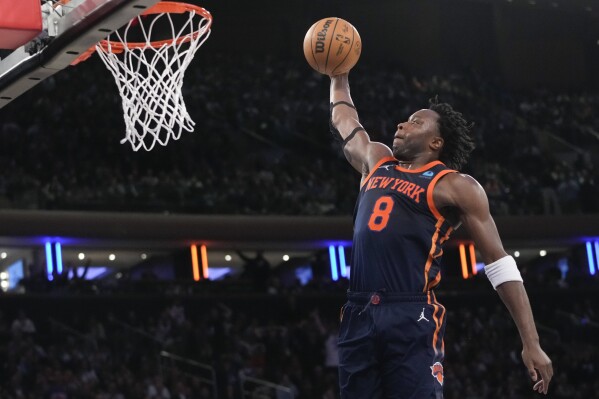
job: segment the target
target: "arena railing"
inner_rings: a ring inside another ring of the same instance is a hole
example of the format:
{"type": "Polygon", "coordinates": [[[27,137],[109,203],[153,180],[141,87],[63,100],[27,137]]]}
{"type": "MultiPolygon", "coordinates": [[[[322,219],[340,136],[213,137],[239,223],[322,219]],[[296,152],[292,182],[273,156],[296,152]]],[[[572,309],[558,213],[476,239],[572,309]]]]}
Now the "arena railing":
{"type": "Polygon", "coordinates": [[[263,399],[295,399],[295,393],[291,388],[263,380],[247,376],[241,372],[240,379],[240,386],[242,395],[242,399],[251,399],[258,398],[263,399]]]}
{"type": "Polygon", "coordinates": [[[183,357],[166,351],[159,352],[160,368],[163,377],[166,377],[166,367],[175,368],[184,374],[206,385],[210,389],[213,399],[217,399],[217,385],[215,368],[210,365],[202,363],[192,359],[183,357]]]}

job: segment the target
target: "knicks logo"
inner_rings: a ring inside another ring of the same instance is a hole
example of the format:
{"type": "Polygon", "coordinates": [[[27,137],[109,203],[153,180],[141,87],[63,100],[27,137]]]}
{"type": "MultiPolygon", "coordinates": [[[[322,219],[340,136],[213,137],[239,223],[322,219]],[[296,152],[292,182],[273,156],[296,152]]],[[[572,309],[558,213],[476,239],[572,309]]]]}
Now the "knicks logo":
{"type": "Polygon", "coordinates": [[[440,362],[436,362],[430,367],[431,369],[431,373],[439,383],[441,385],[443,385],[444,377],[442,364],[440,362]]]}

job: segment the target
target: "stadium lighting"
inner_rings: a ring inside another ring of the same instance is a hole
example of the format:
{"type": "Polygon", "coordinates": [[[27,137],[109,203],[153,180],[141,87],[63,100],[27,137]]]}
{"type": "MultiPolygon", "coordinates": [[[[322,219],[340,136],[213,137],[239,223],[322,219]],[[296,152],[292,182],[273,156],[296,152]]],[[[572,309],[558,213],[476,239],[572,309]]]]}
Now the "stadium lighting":
{"type": "Polygon", "coordinates": [[[335,251],[335,246],[330,244],[329,249],[330,264],[331,272],[331,276],[334,281],[338,281],[339,277],[337,267],[337,261],[335,251]]]}
{"type": "Polygon", "coordinates": [[[205,279],[209,279],[209,268],[208,264],[207,247],[206,245],[201,245],[200,248],[200,252],[202,264],[202,268],[203,276],[205,279]]]}
{"type": "Polygon", "coordinates": [[[470,244],[469,247],[469,251],[471,267],[472,275],[476,275],[478,271],[477,269],[476,262],[477,264],[476,260],[475,249],[474,244],[470,244]]]}
{"type": "Polygon", "coordinates": [[[345,256],[345,250],[344,248],[342,245],[338,246],[339,262],[341,275],[342,277],[347,278],[347,270],[345,256]]]}
{"type": "Polygon", "coordinates": [[[57,273],[62,275],[63,268],[62,255],[62,251],[61,244],[59,243],[55,243],[56,264],[57,273]]]}
{"type": "Polygon", "coordinates": [[[51,243],[46,241],[45,246],[46,262],[47,276],[49,280],[53,280],[53,269],[54,271],[52,252],[51,243]]]}
{"type": "Polygon", "coordinates": [[[190,246],[191,251],[192,269],[193,277],[194,281],[199,281],[200,279],[199,264],[198,256],[197,245],[194,244],[190,246]]]}
{"type": "Polygon", "coordinates": [[[459,244],[460,262],[461,263],[462,275],[463,279],[467,279],[469,276],[467,262],[466,256],[465,245],[463,244],[459,244]]]}
{"type": "Polygon", "coordinates": [[[588,261],[589,272],[591,275],[595,275],[596,271],[595,264],[595,259],[593,255],[593,249],[591,241],[587,241],[586,244],[587,259],[588,261]]]}

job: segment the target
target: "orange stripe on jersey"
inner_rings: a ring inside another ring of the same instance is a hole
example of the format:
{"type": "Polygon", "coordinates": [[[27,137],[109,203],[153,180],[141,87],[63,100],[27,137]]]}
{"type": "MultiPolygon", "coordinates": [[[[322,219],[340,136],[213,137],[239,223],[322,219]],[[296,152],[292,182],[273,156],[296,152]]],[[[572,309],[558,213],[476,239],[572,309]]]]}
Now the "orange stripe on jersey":
{"type": "Polygon", "coordinates": [[[432,180],[427,190],[427,202],[430,210],[437,219],[442,218],[434,203],[433,196],[433,192],[436,185],[440,178],[444,176],[449,173],[455,173],[455,170],[446,169],[438,173],[432,180]]]}
{"type": "MultiPolygon", "coordinates": [[[[434,308],[433,316],[436,326],[433,336],[432,344],[435,354],[438,354],[437,346],[438,342],[438,335],[442,327],[445,314],[445,307],[437,302],[436,297],[433,292],[433,302],[432,304],[434,308]],[[441,313],[439,317],[436,316],[439,309],[441,309],[441,313]]],[[[442,338],[441,343],[441,352],[444,353],[444,341],[442,338]]]]}
{"type": "Polygon", "coordinates": [[[424,270],[424,277],[425,281],[423,289],[423,293],[427,290],[428,282],[428,274],[433,261],[437,245],[438,236],[440,232],[440,229],[445,219],[441,217],[437,222],[435,226],[436,230],[431,239],[431,249],[428,255],[424,270]]]}
{"type": "Polygon", "coordinates": [[[384,157],[375,164],[371,169],[369,173],[362,181],[360,185],[361,189],[364,185],[370,178],[373,174],[383,163],[391,161],[395,161],[397,160],[393,157],[384,157]]]}
{"type": "Polygon", "coordinates": [[[449,239],[450,236],[453,231],[453,227],[449,226],[446,235],[440,240],[439,244],[442,244],[449,239]]]}
{"type": "Polygon", "coordinates": [[[430,290],[434,288],[434,287],[438,285],[441,279],[441,273],[439,270],[439,273],[435,276],[434,280],[429,283],[427,289],[428,290],[430,290]]]}
{"type": "Polygon", "coordinates": [[[437,355],[438,351],[436,345],[438,332],[440,331],[441,325],[439,318],[437,317],[437,313],[439,309],[439,306],[434,302],[436,302],[434,299],[432,305],[434,309],[433,315],[433,319],[435,323],[436,327],[433,335],[432,344],[434,351],[435,355],[437,355]]]}

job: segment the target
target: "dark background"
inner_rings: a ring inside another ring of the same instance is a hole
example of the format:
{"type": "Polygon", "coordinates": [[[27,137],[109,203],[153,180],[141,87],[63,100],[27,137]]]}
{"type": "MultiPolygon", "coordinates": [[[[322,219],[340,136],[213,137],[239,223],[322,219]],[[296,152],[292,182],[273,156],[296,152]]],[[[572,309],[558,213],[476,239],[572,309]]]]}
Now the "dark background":
{"type": "Polygon", "coordinates": [[[534,6],[527,1],[497,1],[389,0],[370,2],[357,0],[312,2],[295,0],[285,1],[239,1],[216,2],[208,0],[196,3],[208,9],[214,16],[213,34],[200,52],[225,52],[231,57],[242,57],[247,54],[276,54],[303,62],[302,43],[304,35],[311,24],[322,18],[334,16],[346,19],[358,29],[363,42],[362,63],[373,62],[395,65],[411,73],[445,72],[463,68],[472,68],[486,76],[497,76],[511,89],[543,87],[557,90],[597,88],[599,84],[599,5],[589,1],[538,1],[534,6]]]}

